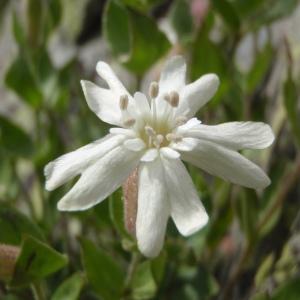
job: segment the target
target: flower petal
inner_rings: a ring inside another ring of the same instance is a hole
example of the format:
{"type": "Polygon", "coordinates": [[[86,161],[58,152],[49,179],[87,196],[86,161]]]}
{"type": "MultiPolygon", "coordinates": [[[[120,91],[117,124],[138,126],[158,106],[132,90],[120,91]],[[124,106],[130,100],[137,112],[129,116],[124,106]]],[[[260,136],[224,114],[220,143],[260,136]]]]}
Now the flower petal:
{"type": "Polygon", "coordinates": [[[183,57],[181,56],[174,56],[168,60],[161,73],[159,84],[159,94],[170,93],[168,92],[175,91],[180,91],[183,86],[185,85],[186,67],[185,61],[183,57]]]}
{"type": "Polygon", "coordinates": [[[102,61],[99,61],[96,66],[96,70],[100,77],[102,77],[107,83],[111,90],[115,93],[118,98],[122,95],[126,95],[130,96],[128,92],[124,86],[115,74],[114,72],[108,64],[102,61]]]}
{"type": "Polygon", "coordinates": [[[219,80],[217,75],[213,74],[204,75],[194,82],[185,86],[180,93],[180,97],[179,106],[176,113],[178,115],[182,114],[190,118],[194,116],[198,110],[208,102],[213,96],[217,90],[219,85],[219,80]]]}
{"type": "Polygon", "coordinates": [[[217,144],[204,140],[198,140],[197,146],[190,152],[182,152],[181,155],[183,159],[189,162],[213,175],[219,176],[224,179],[243,186],[256,189],[260,189],[264,188],[270,184],[270,180],[263,170],[237,152],[217,144]]]}
{"type": "Polygon", "coordinates": [[[274,139],[274,135],[270,126],[264,123],[260,122],[229,122],[222,124],[211,126],[200,124],[186,132],[186,136],[200,139],[204,139],[209,141],[214,142],[234,150],[247,149],[262,149],[267,147],[273,143],[274,139]]]}
{"type": "Polygon", "coordinates": [[[145,154],[142,156],[140,160],[143,162],[150,162],[156,159],[157,158],[159,153],[157,149],[156,148],[152,148],[152,149],[147,150],[145,154]]]}
{"type": "Polygon", "coordinates": [[[185,236],[189,236],[205,226],[208,220],[208,216],[199,198],[196,190],[190,176],[182,162],[178,159],[172,160],[162,159],[165,172],[165,180],[168,190],[169,199],[171,208],[171,215],[180,233],[185,236]]]}
{"type": "Polygon", "coordinates": [[[149,115],[150,113],[150,108],[149,103],[147,98],[144,94],[140,92],[136,92],[134,95],[135,105],[137,111],[144,117],[149,115]]]}
{"type": "Polygon", "coordinates": [[[80,178],[70,191],[58,202],[58,209],[64,211],[72,211],[85,210],[97,204],[106,198],[118,188],[122,184],[132,171],[136,168],[140,158],[140,154],[130,151],[123,147],[119,146],[109,152],[83,172],[80,178]]]}
{"type": "Polygon", "coordinates": [[[146,146],[142,139],[138,138],[133,138],[135,139],[127,139],[124,143],[124,145],[127,149],[138,152],[139,151],[143,150],[145,147],[146,146]]]}
{"type": "Polygon", "coordinates": [[[160,149],[160,153],[166,158],[173,159],[178,159],[180,157],[180,153],[175,150],[171,149],[173,148],[167,147],[163,147],[160,149]]]}
{"type": "Polygon", "coordinates": [[[167,194],[166,187],[164,183],[164,172],[159,158],[151,162],[141,163],[139,170],[138,203],[138,208],[136,226],[136,230],[138,246],[141,252],[148,257],[154,257],[158,255],[161,250],[163,245],[167,222],[169,215],[169,204],[167,200],[167,194]]]}
{"type": "Polygon", "coordinates": [[[91,82],[82,80],[81,83],[84,94],[89,107],[101,120],[107,123],[120,126],[122,124],[121,119],[121,111],[119,107],[119,98],[114,96],[116,95],[109,90],[101,88],[91,82]]]}
{"type": "Polygon", "coordinates": [[[74,177],[83,172],[86,168],[108,152],[122,143],[125,138],[123,135],[111,135],[109,134],[103,138],[76,150],[66,154],[47,164],[44,170],[45,175],[46,179],[46,189],[50,191],[60,186],[70,180],[74,177]]]}

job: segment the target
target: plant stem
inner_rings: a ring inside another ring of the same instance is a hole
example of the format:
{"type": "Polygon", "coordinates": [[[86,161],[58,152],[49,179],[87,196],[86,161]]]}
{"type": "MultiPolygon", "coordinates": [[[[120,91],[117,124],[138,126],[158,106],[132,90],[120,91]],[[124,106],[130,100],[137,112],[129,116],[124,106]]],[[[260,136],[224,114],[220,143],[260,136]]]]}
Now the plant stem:
{"type": "MultiPolygon", "coordinates": [[[[265,214],[258,223],[255,231],[259,234],[267,222],[273,215],[282,205],[288,194],[296,184],[300,176],[300,157],[298,157],[294,169],[285,176],[284,185],[282,185],[272,206],[267,210],[265,214]]],[[[232,270],[229,276],[229,278],[225,286],[223,294],[221,297],[222,300],[228,300],[232,298],[232,290],[239,278],[252,252],[255,247],[255,241],[250,240],[246,242],[244,247],[241,253],[240,258],[238,262],[232,270]]]]}
{"type": "Polygon", "coordinates": [[[44,292],[42,288],[41,283],[33,283],[31,286],[32,292],[35,300],[46,300],[46,298],[44,292]]]}

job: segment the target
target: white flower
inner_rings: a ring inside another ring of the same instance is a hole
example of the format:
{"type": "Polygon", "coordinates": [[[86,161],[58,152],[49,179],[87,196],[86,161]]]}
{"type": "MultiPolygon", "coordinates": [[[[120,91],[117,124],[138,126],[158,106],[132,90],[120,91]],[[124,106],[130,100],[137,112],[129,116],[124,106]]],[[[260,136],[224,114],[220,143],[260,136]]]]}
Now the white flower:
{"type": "Polygon", "coordinates": [[[63,184],[77,175],[82,175],[74,186],[58,203],[58,209],[66,211],[85,210],[99,203],[118,188],[134,170],[138,167],[138,207],[136,225],[136,233],[139,249],[145,256],[152,257],[157,256],[162,247],[168,218],[170,215],[180,233],[186,237],[194,233],[207,223],[208,217],[191,179],[181,159],[191,163],[211,174],[240,185],[260,190],[270,184],[270,180],[260,168],[237,152],[243,148],[260,149],[269,146],[275,138],[268,124],[252,122],[233,122],[212,126],[204,125],[194,117],[197,110],[207,103],[217,90],[219,83],[218,77],[213,74],[204,75],[192,84],[185,85],[186,66],[182,57],[176,56],[168,61],[162,72],[159,83],[152,83],[149,90],[150,99],[138,92],[132,97],[124,87],[107,64],[99,61],[96,68],[99,75],[107,82],[109,89],[101,88],[88,81],[82,81],[82,86],[88,105],[100,119],[117,127],[111,129],[107,136],[77,150],[60,157],[45,167],[46,190],[52,190],[63,184]]]}

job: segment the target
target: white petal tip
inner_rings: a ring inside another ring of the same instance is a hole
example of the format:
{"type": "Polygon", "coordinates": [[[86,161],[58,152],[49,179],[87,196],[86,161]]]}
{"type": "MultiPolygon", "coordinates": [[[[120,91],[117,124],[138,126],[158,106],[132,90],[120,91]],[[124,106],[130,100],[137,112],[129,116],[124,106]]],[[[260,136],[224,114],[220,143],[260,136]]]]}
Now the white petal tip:
{"type": "Polygon", "coordinates": [[[202,215],[196,223],[189,227],[184,231],[179,232],[184,236],[187,237],[192,235],[199,231],[201,229],[205,226],[206,226],[209,220],[209,218],[207,214],[205,212],[205,215],[202,215]]]}
{"type": "Polygon", "coordinates": [[[164,147],[160,149],[160,153],[166,158],[171,159],[176,159],[180,158],[180,153],[175,150],[171,149],[173,148],[168,147],[164,147]]]}
{"type": "Polygon", "coordinates": [[[136,139],[129,139],[124,142],[124,146],[128,149],[132,151],[138,152],[142,150],[146,147],[145,143],[140,139],[138,138],[134,138],[136,139]]]}
{"type": "Polygon", "coordinates": [[[147,151],[146,152],[141,158],[140,161],[145,162],[150,162],[155,160],[158,156],[158,150],[156,149],[151,149],[147,151]]]}

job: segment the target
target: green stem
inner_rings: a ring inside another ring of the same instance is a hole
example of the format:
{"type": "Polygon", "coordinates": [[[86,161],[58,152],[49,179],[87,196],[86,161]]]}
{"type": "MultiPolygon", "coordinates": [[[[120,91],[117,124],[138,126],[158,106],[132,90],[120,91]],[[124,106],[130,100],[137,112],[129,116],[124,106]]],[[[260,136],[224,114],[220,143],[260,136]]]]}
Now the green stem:
{"type": "Polygon", "coordinates": [[[41,285],[41,283],[34,283],[31,285],[31,289],[35,300],[46,300],[45,294],[41,285]]]}

